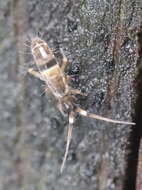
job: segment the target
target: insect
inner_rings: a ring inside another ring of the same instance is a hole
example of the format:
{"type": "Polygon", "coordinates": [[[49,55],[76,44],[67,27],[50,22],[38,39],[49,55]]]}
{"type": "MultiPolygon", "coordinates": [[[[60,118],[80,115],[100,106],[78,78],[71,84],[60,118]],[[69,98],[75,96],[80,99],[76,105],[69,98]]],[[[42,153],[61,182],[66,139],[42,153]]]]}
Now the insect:
{"type": "Polygon", "coordinates": [[[70,76],[66,75],[64,71],[65,71],[66,66],[69,65],[69,62],[62,50],[61,48],[61,52],[62,56],[61,67],[55,56],[53,52],[45,41],[38,37],[36,37],[31,40],[31,50],[37,69],[37,71],[30,67],[27,72],[45,82],[46,87],[45,91],[53,96],[56,100],[58,109],[60,110],[63,115],[68,115],[69,121],[69,123],[67,135],[67,141],[66,148],[61,167],[61,172],[63,171],[66,161],[68,153],[72,135],[73,125],[74,124],[77,113],[84,116],[108,122],[123,124],[135,125],[136,124],[132,122],[122,121],[115,120],[100,116],[95,114],[89,113],[85,110],[84,110],[77,106],[77,99],[76,94],[85,95],[80,90],[74,89],[69,85],[70,76]]]}

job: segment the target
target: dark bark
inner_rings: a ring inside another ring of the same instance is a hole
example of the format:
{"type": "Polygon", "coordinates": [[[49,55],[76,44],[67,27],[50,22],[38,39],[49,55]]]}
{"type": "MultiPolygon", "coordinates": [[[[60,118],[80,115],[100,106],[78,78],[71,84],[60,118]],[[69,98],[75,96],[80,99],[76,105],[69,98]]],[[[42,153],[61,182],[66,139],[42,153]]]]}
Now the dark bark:
{"type": "MultiPolygon", "coordinates": [[[[43,83],[22,72],[30,67],[30,61],[33,61],[32,56],[21,52],[25,52],[30,53],[30,50],[23,45],[28,35],[35,37],[39,31],[42,37],[47,41],[51,48],[58,50],[62,47],[70,62],[67,72],[73,76],[72,87],[80,89],[89,95],[85,98],[79,97],[78,102],[79,106],[91,112],[110,118],[121,120],[131,121],[135,119],[139,120],[140,117],[136,111],[140,112],[141,99],[138,93],[137,80],[137,75],[140,69],[136,69],[136,65],[141,65],[140,55],[141,49],[139,34],[142,12],[141,13],[142,2],[135,0],[131,1],[127,0],[110,1],[88,0],[59,0],[42,0],[44,1],[33,0],[29,1],[23,0],[0,1],[1,18],[0,23],[0,53],[1,67],[0,81],[1,91],[0,95],[1,103],[0,108],[1,112],[0,117],[1,124],[0,133],[1,142],[0,147],[0,189],[22,189],[75,190],[91,190],[96,189],[100,190],[113,189],[134,189],[135,183],[137,151],[140,137],[138,128],[140,124],[135,127],[108,123],[79,116],[75,123],[73,137],[65,170],[62,175],[59,172],[65,148],[66,131],[68,123],[68,118],[64,118],[50,101],[48,96],[42,95],[43,89],[43,83]],[[128,185],[131,178],[131,187],[128,185]]],[[[140,86],[140,76],[139,78],[139,88],[140,86]]]]}

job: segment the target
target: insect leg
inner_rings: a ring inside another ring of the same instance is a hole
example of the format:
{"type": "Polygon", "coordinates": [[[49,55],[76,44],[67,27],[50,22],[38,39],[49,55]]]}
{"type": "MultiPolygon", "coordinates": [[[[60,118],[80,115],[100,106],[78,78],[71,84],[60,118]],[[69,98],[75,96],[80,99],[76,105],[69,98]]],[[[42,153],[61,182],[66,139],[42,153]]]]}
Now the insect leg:
{"type": "Polygon", "coordinates": [[[74,112],[71,112],[69,115],[69,123],[67,135],[67,141],[65,153],[63,159],[63,160],[60,171],[62,173],[67,159],[69,148],[72,136],[73,125],[75,117],[74,114],[74,112]]]}
{"type": "Polygon", "coordinates": [[[66,67],[69,62],[63,51],[63,49],[60,49],[62,56],[62,60],[61,71],[63,72],[64,71],[66,67]]]}
{"type": "Polygon", "coordinates": [[[32,68],[30,68],[28,69],[28,73],[29,73],[35,77],[40,78],[38,79],[43,80],[40,73],[36,71],[32,68]]]}
{"type": "Polygon", "coordinates": [[[57,107],[62,114],[62,115],[66,115],[65,114],[63,110],[63,107],[61,102],[59,98],[59,101],[57,105],[57,107]]]}
{"type": "Polygon", "coordinates": [[[71,77],[68,75],[65,76],[67,83],[70,83],[71,81],[71,77]]]}
{"type": "Polygon", "coordinates": [[[83,96],[87,96],[87,94],[86,93],[82,93],[80,90],[76,89],[71,89],[71,92],[74,94],[78,94],[83,96]]]}
{"type": "Polygon", "coordinates": [[[65,93],[68,93],[69,90],[68,83],[70,81],[70,77],[69,76],[65,76],[64,73],[64,71],[68,63],[69,63],[68,60],[63,51],[63,49],[60,49],[62,56],[62,60],[61,71],[63,79],[63,82],[65,86],[65,93]]]}
{"type": "Polygon", "coordinates": [[[89,113],[86,111],[80,108],[77,108],[75,111],[84,116],[85,116],[96,119],[105,121],[113,123],[123,124],[134,125],[136,124],[132,122],[123,121],[115,120],[100,116],[95,114],[89,113]]]}

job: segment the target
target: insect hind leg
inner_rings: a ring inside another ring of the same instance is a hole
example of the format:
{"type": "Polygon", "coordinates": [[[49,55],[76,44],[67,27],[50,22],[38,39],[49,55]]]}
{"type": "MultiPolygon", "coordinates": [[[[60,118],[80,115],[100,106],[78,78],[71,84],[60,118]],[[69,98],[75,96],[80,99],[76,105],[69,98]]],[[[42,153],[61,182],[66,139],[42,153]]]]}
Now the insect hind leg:
{"type": "Polygon", "coordinates": [[[60,171],[62,173],[67,159],[69,148],[72,136],[72,133],[74,121],[75,119],[74,112],[71,112],[69,115],[69,123],[67,135],[67,141],[65,153],[63,159],[63,160],[60,171]]]}
{"type": "Polygon", "coordinates": [[[91,114],[93,113],[88,113],[87,111],[80,108],[77,108],[75,111],[79,113],[81,115],[92,118],[105,121],[108,122],[122,124],[135,125],[135,123],[131,122],[123,121],[115,120],[100,116],[101,115],[91,114]]]}

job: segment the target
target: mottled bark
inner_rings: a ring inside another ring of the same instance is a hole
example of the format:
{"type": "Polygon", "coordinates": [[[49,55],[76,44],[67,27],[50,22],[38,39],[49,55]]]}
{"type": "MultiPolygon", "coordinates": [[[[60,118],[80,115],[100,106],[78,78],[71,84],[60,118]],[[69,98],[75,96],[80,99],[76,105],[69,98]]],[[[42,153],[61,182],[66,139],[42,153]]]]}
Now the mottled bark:
{"type": "Polygon", "coordinates": [[[79,106],[89,111],[109,118],[128,121],[139,120],[140,116],[140,112],[141,99],[139,94],[141,81],[139,75],[141,61],[140,57],[141,53],[140,33],[142,13],[142,2],[135,0],[110,0],[106,1],[92,0],[41,0],[43,1],[33,0],[29,1],[23,0],[6,0],[0,2],[0,55],[1,62],[0,67],[0,84],[1,90],[0,97],[1,101],[0,108],[0,136],[1,140],[0,147],[0,189],[9,190],[23,189],[30,190],[34,189],[63,190],[87,190],[134,189],[136,172],[136,161],[140,136],[138,135],[139,131],[140,123],[135,127],[108,123],[79,116],[76,121],[73,133],[73,137],[70,149],[66,167],[62,175],[59,173],[65,148],[68,118],[64,118],[50,101],[48,96],[42,95],[44,87],[42,82],[28,75],[26,71],[33,60],[30,54],[30,48],[24,46],[24,41],[26,41],[28,35],[33,36],[40,32],[42,37],[48,42],[50,47],[57,50],[57,55],[59,48],[63,49],[70,62],[67,72],[73,76],[72,86],[81,90],[88,94],[87,98],[78,97],[78,102],[79,106]],[[140,84],[137,87],[137,78],[140,84]]]}

